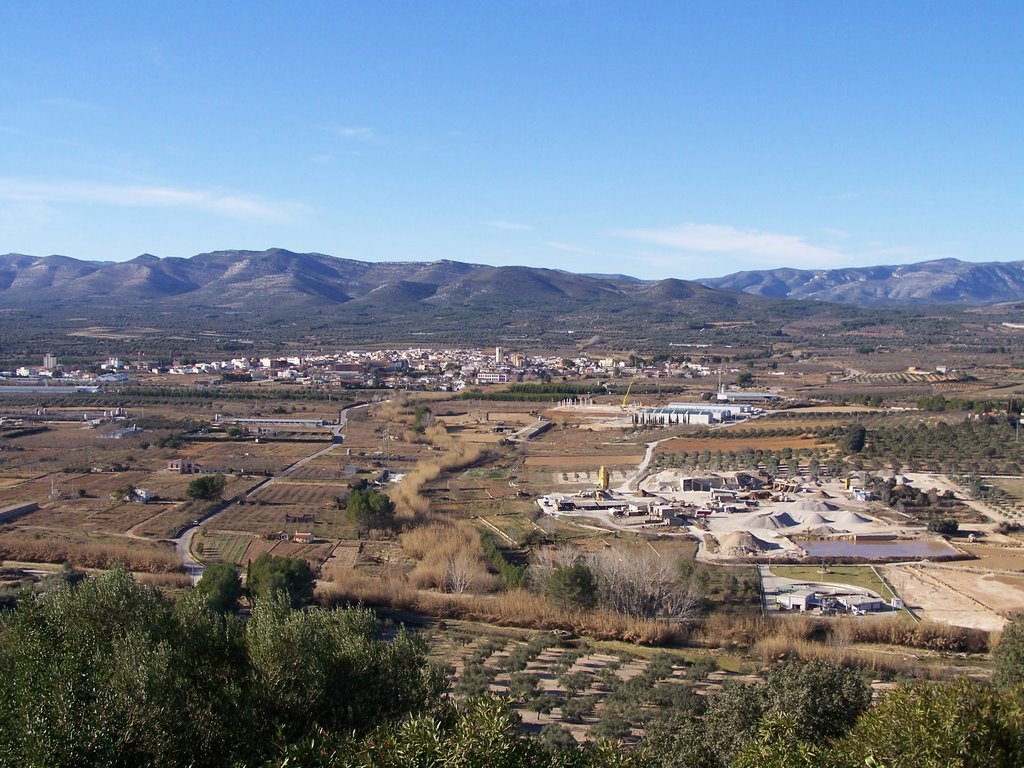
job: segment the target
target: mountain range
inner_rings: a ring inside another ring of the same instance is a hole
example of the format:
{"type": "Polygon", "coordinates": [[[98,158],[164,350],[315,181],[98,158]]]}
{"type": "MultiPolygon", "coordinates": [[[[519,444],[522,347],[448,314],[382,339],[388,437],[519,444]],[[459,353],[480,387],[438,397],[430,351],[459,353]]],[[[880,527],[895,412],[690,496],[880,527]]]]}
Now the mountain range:
{"type": "Polygon", "coordinates": [[[817,270],[779,269],[740,272],[718,278],[701,280],[701,284],[718,289],[736,290],[755,295],[871,306],[903,304],[957,304],[980,305],[1021,300],[1024,296],[1024,261],[1010,262],[970,263],[951,258],[904,265],[817,270]]]}
{"type": "Polygon", "coordinates": [[[158,258],[147,253],[127,262],[84,261],[64,256],[37,257],[19,254],[0,255],[0,305],[15,306],[42,301],[130,302],[140,300],[187,299],[189,303],[239,307],[251,303],[255,297],[303,303],[304,297],[318,302],[371,304],[420,302],[428,304],[463,303],[486,297],[492,300],[507,294],[548,299],[610,300],[630,296],[647,300],[697,298],[706,288],[780,299],[799,299],[861,305],[954,303],[977,305],[1024,300],[1024,261],[980,263],[943,259],[905,265],[860,267],[822,270],[780,269],[738,272],[722,277],[691,281],[672,279],[645,281],[623,275],[580,275],[557,270],[527,267],[496,267],[451,261],[374,263],[274,248],[264,251],[227,250],[200,254],[189,258],[158,258]]]}
{"type": "Polygon", "coordinates": [[[354,344],[404,341],[509,343],[524,340],[579,346],[588,338],[626,345],[679,342],[702,347],[702,331],[713,331],[716,343],[743,345],[771,344],[793,320],[833,323],[861,320],[865,308],[899,304],[986,304],[1024,300],[1024,263],[975,264],[946,260],[901,266],[818,271],[780,270],[740,273],[712,280],[641,280],[623,275],[582,275],[559,270],[517,266],[497,267],[451,261],[374,263],[274,248],[264,251],[221,250],[185,258],[159,258],[146,254],[126,262],[83,261],[63,256],[36,257],[18,254],[0,255],[0,335],[9,340],[31,340],[33,345],[68,345],[83,349],[96,332],[111,340],[124,332],[157,334],[167,342],[233,344],[239,339],[318,344],[344,340],[354,344]]]}

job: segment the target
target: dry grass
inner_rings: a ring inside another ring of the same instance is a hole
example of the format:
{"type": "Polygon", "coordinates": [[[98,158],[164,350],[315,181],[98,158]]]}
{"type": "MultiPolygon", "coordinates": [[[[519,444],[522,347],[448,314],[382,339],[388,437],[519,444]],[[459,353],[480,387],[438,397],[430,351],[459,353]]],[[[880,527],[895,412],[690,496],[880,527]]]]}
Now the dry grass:
{"type": "Polygon", "coordinates": [[[489,571],[478,533],[470,523],[445,521],[422,526],[401,534],[400,539],[403,549],[418,562],[408,577],[409,582],[414,588],[427,589],[440,589],[447,592],[482,592],[493,591],[497,586],[497,579],[489,571]]]}
{"type": "Polygon", "coordinates": [[[407,520],[419,520],[427,516],[430,510],[430,501],[421,494],[426,484],[440,477],[443,473],[469,466],[479,461],[484,452],[480,447],[460,443],[450,436],[442,424],[434,424],[426,429],[425,436],[438,451],[437,455],[430,460],[418,462],[414,469],[406,475],[396,491],[392,495],[399,518],[407,520]]]}
{"type": "Polygon", "coordinates": [[[69,563],[82,568],[107,568],[118,562],[124,562],[130,570],[151,573],[173,573],[182,571],[182,565],[173,545],[169,543],[134,540],[100,539],[69,532],[58,533],[47,531],[17,531],[0,534],[0,559],[49,563],[69,563]]]}
{"type": "Polygon", "coordinates": [[[766,665],[782,658],[797,658],[801,660],[821,659],[857,668],[882,676],[919,676],[923,673],[930,677],[943,677],[944,670],[932,667],[923,667],[915,657],[881,653],[836,645],[830,645],[808,640],[799,640],[775,636],[762,639],[754,645],[752,652],[760,657],[766,665]]]}
{"type": "Polygon", "coordinates": [[[704,645],[724,647],[753,647],[765,641],[780,642],[812,642],[837,646],[847,646],[854,643],[891,645],[945,652],[972,653],[987,653],[992,640],[988,632],[927,621],[912,625],[894,617],[865,617],[854,620],[829,620],[806,615],[766,618],[756,615],[732,615],[720,613],[709,616],[697,633],[697,639],[704,645]]]}
{"type": "Polygon", "coordinates": [[[442,618],[456,618],[485,622],[499,625],[549,630],[562,630],[600,640],[619,640],[646,645],[670,645],[682,641],[682,632],[677,625],[655,620],[635,620],[607,611],[567,611],[553,604],[543,597],[523,590],[516,590],[493,596],[447,595],[417,590],[405,581],[394,579],[381,580],[367,577],[352,571],[336,572],[337,580],[321,592],[324,601],[330,604],[346,602],[386,606],[442,618]]]}
{"type": "Polygon", "coordinates": [[[178,589],[187,589],[193,586],[192,576],[182,573],[136,573],[132,575],[136,581],[143,584],[150,584],[155,585],[163,589],[173,590],[178,589]]]}
{"type": "MultiPolygon", "coordinates": [[[[738,647],[747,648],[766,663],[782,658],[825,659],[881,675],[919,675],[922,669],[919,660],[911,655],[854,647],[856,643],[898,646],[944,652],[986,653],[989,649],[990,638],[987,632],[928,622],[912,625],[891,617],[867,618],[852,620],[830,620],[804,615],[770,619],[754,615],[713,614],[704,623],[694,638],[702,644],[713,647],[738,647]]],[[[933,676],[942,674],[940,670],[927,669],[926,674],[933,676]]]]}
{"type": "Polygon", "coordinates": [[[852,622],[841,622],[832,633],[833,640],[838,643],[852,642],[897,645],[939,651],[975,653],[985,653],[990,650],[991,640],[990,633],[983,630],[960,627],[930,621],[926,621],[913,625],[884,618],[866,618],[852,622]]]}

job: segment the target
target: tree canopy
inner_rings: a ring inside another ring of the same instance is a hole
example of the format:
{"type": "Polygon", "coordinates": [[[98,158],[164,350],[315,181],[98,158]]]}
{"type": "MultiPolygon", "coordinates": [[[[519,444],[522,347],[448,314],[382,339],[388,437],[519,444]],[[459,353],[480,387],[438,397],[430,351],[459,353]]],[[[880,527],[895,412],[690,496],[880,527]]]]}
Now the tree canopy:
{"type": "Polygon", "coordinates": [[[264,552],[248,564],[246,580],[246,588],[252,598],[266,598],[279,591],[285,593],[292,606],[298,608],[311,603],[315,586],[315,576],[307,561],[294,557],[274,556],[264,552]]]}
{"type": "Polygon", "coordinates": [[[388,528],[393,522],[395,509],[394,504],[389,496],[375,489],[364,485],[353,488],[347,500],[345,508],[347,519],[356,526],[360,533],[365,533],[372,529],[388,528]]]}
{"type": "Polygon", "coordinates": [[[999,643],[993,653],[996,665],[994,682],[1002,688],[1007,690],[1018,689],[1024,689],[1024,614],[1017,614],[1003,629],[999,643]]]}
{"type": "Polygon", "coordinates": [[[207,566],[196,587],[196,592],[205,598],[209,607],[218,612],[226,612],[235,610],[243,593],[243,589],[238,570],[235,566],[229,563],[215,563],[207,566]]]}
{"type": "Polygon", "coordinates": [[[200,500],[213,501],[221,498],[226,482],[224,476],[219,474],[212,474],[208,475],[202,475],[191,480],[186,489],[186,495],[190,498],[200,500]]]}
{"type": "Polygon", "coordinates": [[[172,768],[262,764],[282,750],[282,743],[299,743],[325,730],[360,734],[407,715],[428,713],[443,696],[443,676],[427,664],[424,644],[402,631],[391,641],[379,640],[374,614],[362,609],[294,611],[281,594],[257,600],[248,623],[212,612],[199,594],[174,604],[153,587],[138,585],[120,568],[75,585],[65,584],[41,596],[26,597],[16,609],[0,614],[0,667],[5,671],[0,693],[0,765],[57,768],[98,766],[172,768]]]}

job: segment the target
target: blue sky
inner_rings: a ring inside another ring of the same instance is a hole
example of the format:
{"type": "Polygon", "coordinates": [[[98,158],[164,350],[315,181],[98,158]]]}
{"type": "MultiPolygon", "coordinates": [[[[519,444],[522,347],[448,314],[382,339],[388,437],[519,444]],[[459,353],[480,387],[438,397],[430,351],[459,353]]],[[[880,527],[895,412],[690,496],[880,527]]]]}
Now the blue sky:
{"type": "Polygon", "coordinates": [[[0,251],[118,261],[141,255],[186,256],[218,249],[279,247],[365,260],[453,260],[687,279],[774,267],[827,268],[953,257],[977,262],[1024,259],[1024,2],[617,2],[556,0],[504,2],[77,2],[6,0],[0,14],[0,251]]]}

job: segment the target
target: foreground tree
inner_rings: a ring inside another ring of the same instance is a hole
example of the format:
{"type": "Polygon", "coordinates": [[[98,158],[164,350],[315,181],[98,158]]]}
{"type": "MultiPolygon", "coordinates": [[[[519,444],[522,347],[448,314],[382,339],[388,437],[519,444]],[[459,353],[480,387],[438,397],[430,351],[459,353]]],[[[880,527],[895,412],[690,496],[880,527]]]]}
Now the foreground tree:
{"type": "Polygon", "coordinates": [[[0,765],[24,768],[206,768],[261,765],[294,744],[307,743],[325,730],[361,738],[371,730],[414,714],[428,715],[445,702],[443,676],[427,663],[425,645],[401,631],[394,641],[379,641],[374,614],[360,609],[294,611],[282,592],[257,601],[248,623],[213,612],[198,592],[173,605],[154,588],[137,585],[122,568],[74,585],[67,584],[41,596],[28,597],[14,610],[0,614],[0,765]]]}
{"type": "Polygon", "coordinates": [[[238,570],[232,563],[216,563],[207,567],[196,586],[196,592],[204,598],[211,609],[221,613],[237,610],[239,600],[244,592],[238,570]]]}
{"type": "Polygon", "coordinates": [[[996,684],[1005,690],[1024,690],[1024,614],[1019,614],[1004,627],[998,646],[994,650],[993,655],[996,665],[994,680],[996,684]]]}
{"type": "Polygon", "coordinates": [[[902,686],[886,694],[876,706],[864,714],[849,733],[835,748],[833,765],[852,768],[870,765],[880,768],[1009,768],[1024,765],[1024,724],[1019,701],[1013,696],[1001,695],[988,687],[975,684],[965,678],[946,684],[924,683],[902,686]]]}
{"type": "Polygon", "coordinates": [[[28,600],[0,619],[0,666],[4,671],[4,684],[0,688],[0,766],[217,766],[257,756],[251,744],[266,732],[256,708],[250,708],[251,688],[239,624],[226,623],[198,601],[185,601],[177,611],[154,587],[137,585],[123,568],[28,600]]]}
{"type": "Polygon", "coordinates": [[[274,556],[264,552],[248,564],[246,581],[247,591],[252,598],[266,598],[280,591],[287,595],[292,607],[297,608],[311,604],[315,585],[315,577],[308,563],[300,558],[274,556]]]}

